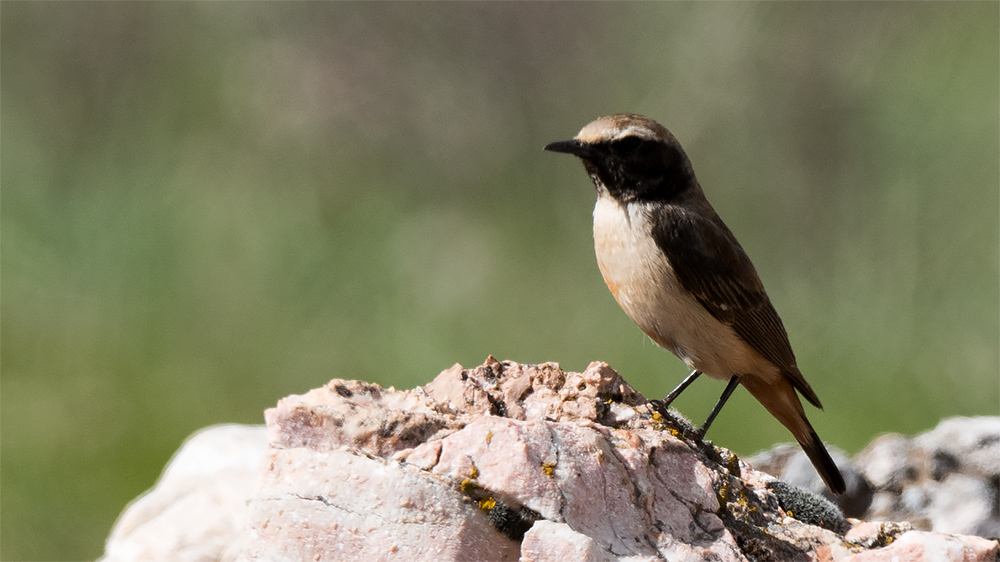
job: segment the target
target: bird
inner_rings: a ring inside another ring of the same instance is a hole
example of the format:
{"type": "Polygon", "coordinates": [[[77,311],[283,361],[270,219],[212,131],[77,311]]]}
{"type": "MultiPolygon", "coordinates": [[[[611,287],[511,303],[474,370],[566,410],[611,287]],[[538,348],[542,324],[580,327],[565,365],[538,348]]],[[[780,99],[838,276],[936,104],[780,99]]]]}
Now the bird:
{"type": "Polygon", "coordinates": [[[674,135],[655,120],[633,113],[600,117],[584,126],[573,139],[546,144],[544,150],[578,156],[598,193],[594,211],[593,236],[598,267],[609,290],[629,318],[658,345],[672,352],[693,370],[662,402],[666,407],[702,373],[716,380],[728,380],[727,388],[697,433],[700,440],[738,385],[742,385],[764,408],[792,433],[832,493],[840,495],[846,490],[842,474],[807,418],[798,395],[822,410],[819,398],[800,372],[784,327],[748,255],[705,197],[689,158],[674,135]]]}

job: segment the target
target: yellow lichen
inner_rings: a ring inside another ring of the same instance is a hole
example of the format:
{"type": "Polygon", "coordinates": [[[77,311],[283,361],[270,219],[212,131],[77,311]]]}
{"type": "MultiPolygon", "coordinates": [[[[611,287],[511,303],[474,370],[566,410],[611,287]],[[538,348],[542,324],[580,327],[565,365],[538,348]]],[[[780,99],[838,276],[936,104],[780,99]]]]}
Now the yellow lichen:
{"type": "Polygon", "coordinates": [[[728,501],[728,495],[729,491],[728,482],[725,482],[720,485],[717,495],[717,498],[720,504],[721,505],[725,505],[728,501]]]}
{"type": "Polygon", "coordinates": [[[494,509],[496,505],[496,500],[492,497],[488,496],[479,500],[478,503],[479,508],[484,511],[488,511],[494,509]]]}
{"type": "Polygon", "coordinates": [[[651,426],[655,429],[662,431],[668,429],[667,425],[666,425],[664,416],[658,412],[653,412],[650,417],[651,421],[651,426]]]}
{"type": "Polygon", "coordinates": [[[555,468],[557,463],[543,463],[542,468],[543,472],[549,477],[553,477],[555,468]]]}
{"type": "Polygon", "coordinates": [[[659,412],[654,411],[650,416],[651,426],[655,429],[662,431],[667,431],[672,436],[676,438],[681,437],[681,433],[667,423],[667,418],[659,412]]]}
{"type": "Polygon", "coordinates": [[[727,469],[729,473],[735,476],[740,476],[739,458],[735,455],[730,455],[727,462],[727,469]]]}

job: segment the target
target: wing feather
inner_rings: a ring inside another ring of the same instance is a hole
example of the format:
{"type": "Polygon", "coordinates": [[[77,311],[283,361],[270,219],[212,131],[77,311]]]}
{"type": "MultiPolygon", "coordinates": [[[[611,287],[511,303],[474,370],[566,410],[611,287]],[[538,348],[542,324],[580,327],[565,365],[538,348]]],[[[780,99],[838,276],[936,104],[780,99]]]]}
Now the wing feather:
{"type": "Polygon", "coordinates": [[[789,381],[809,402],[821,408],[819,399],[800,373],[783,324],[766,294],[758,275],[750,260],[731,232],[714,213],[691,213],[676,205],[664,205],[653,213],[653,236],[660,249],[665,252],[680,282],[716,319],[732,328],[738,336],[779,369],[789,381]]]}

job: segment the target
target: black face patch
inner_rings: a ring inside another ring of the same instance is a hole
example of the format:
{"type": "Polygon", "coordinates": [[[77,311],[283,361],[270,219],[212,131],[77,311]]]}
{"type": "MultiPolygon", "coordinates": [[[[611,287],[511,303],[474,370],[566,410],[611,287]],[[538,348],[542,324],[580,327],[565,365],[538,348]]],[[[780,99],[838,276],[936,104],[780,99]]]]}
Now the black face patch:
{"type": "Polygon", "coordinates": [[[617,140],[595,144],[595,154],[586,160],[588,173],[606,187],[611,195],[622,201],[643,200],[668,200],[684,190],[693,180],[693,175],[680,148],[659,140],[651,140],[633,136],[628,136],[617,140]]]}

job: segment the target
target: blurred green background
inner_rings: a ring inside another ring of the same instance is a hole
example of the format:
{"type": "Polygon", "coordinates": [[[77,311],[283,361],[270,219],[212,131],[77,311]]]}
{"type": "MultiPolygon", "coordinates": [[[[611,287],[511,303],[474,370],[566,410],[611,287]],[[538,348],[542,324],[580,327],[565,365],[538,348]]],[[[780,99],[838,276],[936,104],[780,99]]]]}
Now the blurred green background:
{"type": "MultiPolygon", "coordinates": [[[[823,438],[852,454],[881,432],[920,433],[947,416],[999,413],[999,249],[998,3],[485,3],[34,3],[3,1],[0,22],[2,357],[0,556],[3,560],[75,560],[97,558],[114,519],[129,500],[150,486],[186,435],[218,422],[262,423],[262,411],[287,394],[304,392],[337,376],[406,388],[425,383],[455,362],[474,367],[489,355],[525,362],[555,361],[577,371],[593,360],[606,360],[648,396],[662,396],[687,373],[681,362],[649,342],[618,308],[596,271],[590,229],[594,191],[578,161],[541,151],[546,142],[568,138],[596,116],[626,111],[644,113],[666,124],[684,144],[708,196],[753,258],[790,335],[800,366],[827,408],[809,414],[823,438]]],[[[746,392],[739,392],[712,428],[714,441],[746,455],[790,437],[746,392]]],[[[675,405],[700,423],[723,388],[722,382],[699,381],[675,405]]]]}

